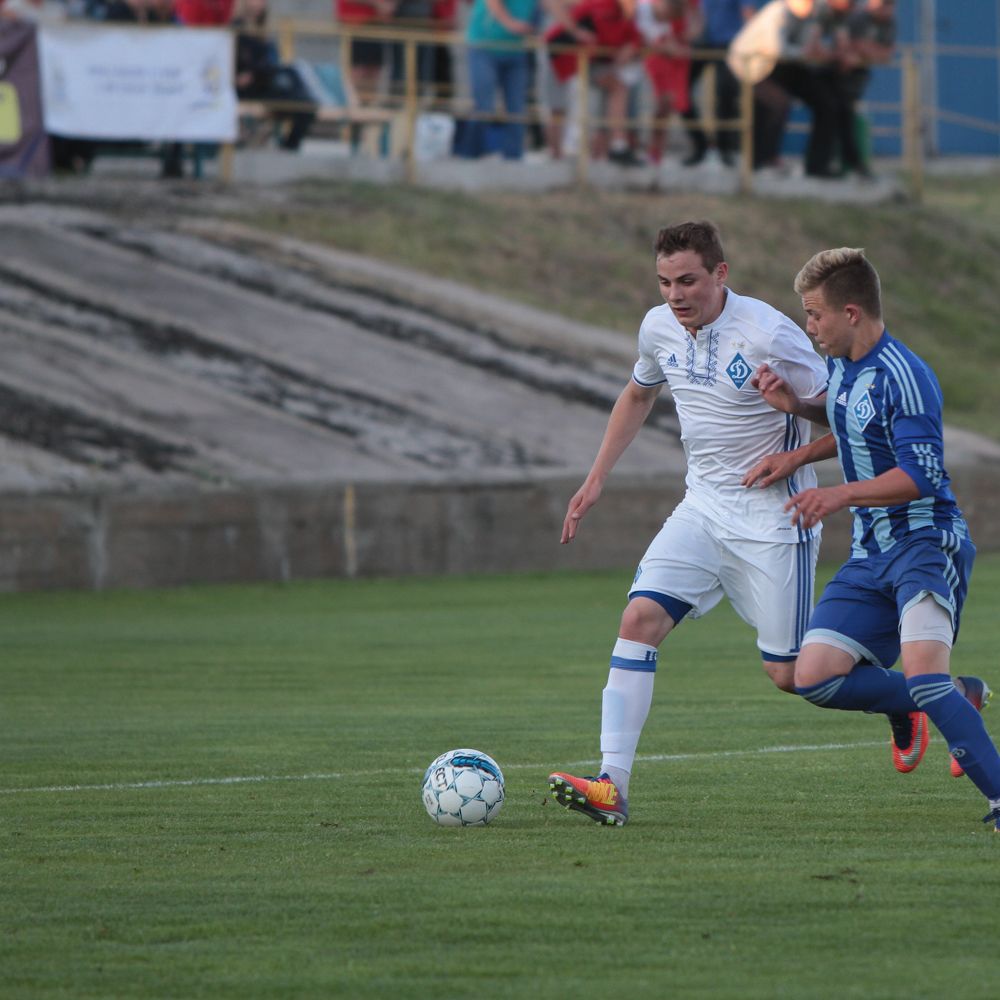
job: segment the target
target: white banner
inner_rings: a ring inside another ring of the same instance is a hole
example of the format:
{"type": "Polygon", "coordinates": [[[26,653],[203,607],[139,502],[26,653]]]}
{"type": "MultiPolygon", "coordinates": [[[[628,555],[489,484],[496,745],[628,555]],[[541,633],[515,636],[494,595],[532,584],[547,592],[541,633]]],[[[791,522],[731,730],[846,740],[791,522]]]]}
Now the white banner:
{"type": "Polygon", "coordinates": [[[45,26],[38,31],[45,128],[51,134],[88,138],[218,142],[235,140],[237,131],[236,95],[234,90],[232,36],[227,30],[192,28],[142,28],[101,24],[45,26]]]}

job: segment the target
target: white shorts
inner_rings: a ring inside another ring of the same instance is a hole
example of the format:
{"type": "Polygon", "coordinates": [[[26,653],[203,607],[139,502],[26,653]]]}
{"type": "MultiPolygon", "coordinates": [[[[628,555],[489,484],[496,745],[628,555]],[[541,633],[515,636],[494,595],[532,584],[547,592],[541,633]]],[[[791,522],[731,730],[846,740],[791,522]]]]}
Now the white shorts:
{"type": "Polygon", "coordinates": [[[725,595],[741,618],[757,630],[757,644],[764,659],[778,662],[795,660],[812,610],[819,539],[782,543],[748,540],[710,522],[682,502],[667,520],[644,554],[629,592],[630,599],[645,592],[666,597],[668,604],[678,601],[690,607],[689,617],[696,618],[708,613],[725,595]]]}

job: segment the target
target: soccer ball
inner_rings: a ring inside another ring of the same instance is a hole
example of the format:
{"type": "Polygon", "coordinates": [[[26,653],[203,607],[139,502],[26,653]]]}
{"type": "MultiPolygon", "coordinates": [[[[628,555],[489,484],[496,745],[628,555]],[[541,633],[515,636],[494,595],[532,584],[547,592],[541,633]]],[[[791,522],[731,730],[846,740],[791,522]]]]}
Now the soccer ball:
{"type": "Polygon", "coordinates": [[[504,801],[504,777],[498,764],[486,754],[472,749],[455,749],[440,755],[427,767],[422,784],[422,800],[429,815],[439,824],[445,826],[479,826],[487,824],[500,812],[504,801]]]}

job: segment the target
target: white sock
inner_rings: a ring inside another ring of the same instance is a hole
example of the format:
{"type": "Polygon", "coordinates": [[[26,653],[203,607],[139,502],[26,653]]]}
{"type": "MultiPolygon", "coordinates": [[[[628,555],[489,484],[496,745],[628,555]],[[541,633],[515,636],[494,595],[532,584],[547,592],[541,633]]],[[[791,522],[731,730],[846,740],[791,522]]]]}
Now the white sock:
{"type": "Polygon", "coordinates": [[[602,694],[602,727],[601,731],[602,771],[611,777],[623,797],[627,798],[630,776],[640,735],[651,705],[656,667],[656,647],[619,638],[614,650],[607,684],[602,694]]]}

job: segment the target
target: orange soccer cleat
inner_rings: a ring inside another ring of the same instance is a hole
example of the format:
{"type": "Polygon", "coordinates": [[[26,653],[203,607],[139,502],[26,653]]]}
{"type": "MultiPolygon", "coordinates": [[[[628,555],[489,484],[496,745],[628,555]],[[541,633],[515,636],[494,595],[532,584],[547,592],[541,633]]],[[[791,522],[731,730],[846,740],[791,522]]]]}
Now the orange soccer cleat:
{"type": "Polygon", "coordinates": [[[893,764],[898,772],[907,773],[914,770],[920,762],[925,752],[930,736],[927,715],[922,712],[913,712],[908,714],[888,715],[892,731],[892,739],[891,744],[893,764]]]}
{"type": "Polygon", "coordinates": [[[593,820],[604,825],[623,826],[628,820],[628,805],[608,775],[603,774],[597,778],[589,777],[578,777],[562,772],[549,774],[549,786],[556,801],[570,809],[580,811],[593,820]]]}

